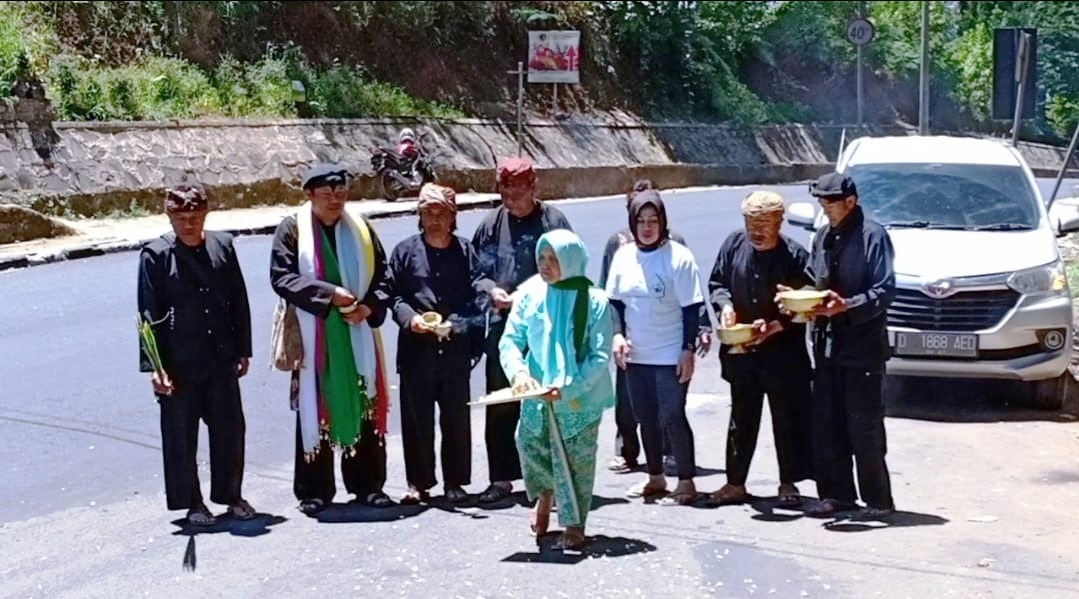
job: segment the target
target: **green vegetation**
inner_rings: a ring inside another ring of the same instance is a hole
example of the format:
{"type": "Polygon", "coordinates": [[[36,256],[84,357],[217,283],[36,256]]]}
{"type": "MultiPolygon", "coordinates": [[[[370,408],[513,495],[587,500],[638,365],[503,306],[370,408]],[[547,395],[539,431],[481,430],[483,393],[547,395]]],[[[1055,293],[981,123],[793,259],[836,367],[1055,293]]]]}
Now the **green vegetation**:
{"type": "MultiPolygon", "coordinates": [[[[920,1],[605,2],[253,2],[0,2],[0,95],[18,80],[38,76],[64,119],[103,119],[296,116],[290,81],[305,82],[312,116],[341,117],[405,115],[456,116],[471,114],[502,117],[513,111],[514,80],[504,72],[525,56],[528,29],[573,28],[582,31],[582,86],[562,87],[561,109],[625,108],[653,119],[684,119],[753,125],[781,122],[853,122],[856,49],[844,39],[845,24],[863,8],[876,25],[877,39],[865,49],[866,119],[871,123],[916,122],[920,39],[920,1]]],[[[1004,131],[1010,125],[990,119],[993,29],[1005,26],[1038,27],[1038,118],[1024,127],[1024,137],[1057,141],[1068,138],[1079,114],[1079,2],[932,1],[931,6],[931,115],[934,129],[1004,131]]],[[[529,108],[552,109],[548,86],[529,86],[529,108]]]]}

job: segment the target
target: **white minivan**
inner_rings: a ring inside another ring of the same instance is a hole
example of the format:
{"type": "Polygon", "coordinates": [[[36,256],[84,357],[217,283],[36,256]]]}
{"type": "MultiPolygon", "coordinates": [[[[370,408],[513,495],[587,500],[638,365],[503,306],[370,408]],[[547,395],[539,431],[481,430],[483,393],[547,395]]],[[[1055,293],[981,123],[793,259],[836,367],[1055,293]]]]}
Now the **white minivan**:
{"type": "MultiPolygon", "coordinates": [[[[864,211],[887,228],[894,246],[897,294],[888,312],[888,335],[893,357],[887,362],[887,374],[898,376],[1006,379],[1029,382],[1031,402],[1041,408],[1060,409],[1068,389],[1073,317],[1071,293],[1055,238],[1079,229],[1079,213],[1073,204],[1056,203],[1047,211],[1030,167],[1012,145],[992,139],[934,136],[860,137],[844,148],[835,169],[854,178],[864,211]]],[[[814,231],[827,221],[815,203],[793,203],[788,212],[788,223],[814,231]]]]}

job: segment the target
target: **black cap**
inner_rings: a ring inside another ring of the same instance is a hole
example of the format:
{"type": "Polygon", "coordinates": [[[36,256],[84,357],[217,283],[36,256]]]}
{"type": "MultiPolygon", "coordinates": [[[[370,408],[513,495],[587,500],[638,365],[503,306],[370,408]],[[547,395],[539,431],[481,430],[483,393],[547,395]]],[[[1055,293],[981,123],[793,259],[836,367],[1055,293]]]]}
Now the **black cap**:
{"type": "Polygon", "coordinates": [[[810,184],[809,189],[810,194],[816,197],[843,196],[857,195],[857,188],[852,178],[837,172],[832,172],[821,176],[815,181],[810,184]]]}
{"type": "Polygon", "coordinates": [[[343,183],[347,183],[347,169],[340,164],[332,163],[317,163],[309,168],[303,176],[302,187],[305,190],[322,186],[332,186],[343,183]]]}

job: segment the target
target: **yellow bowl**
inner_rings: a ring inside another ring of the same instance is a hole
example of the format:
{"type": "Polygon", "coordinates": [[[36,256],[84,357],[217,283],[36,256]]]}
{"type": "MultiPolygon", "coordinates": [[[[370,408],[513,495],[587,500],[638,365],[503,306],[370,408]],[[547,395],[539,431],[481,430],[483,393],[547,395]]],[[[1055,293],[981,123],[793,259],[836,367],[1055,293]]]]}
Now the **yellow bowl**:
{"type": "Polygon", "coordinates": [[[435,327],[441,323],[442,319],[441,315],[435,312],[426,312],[421,315],[421,317],[424,323],[431,327],[435,327]]]}
{"type": "Polygon", "coordinates": [[[753,341],[759,336],[759,332],[756,328],[749,324],[737,324],[728,328],[721,328],[717,330],[721,343],[728,345],[741,345],[753,341]]]}
{"type": "Polygon", "coordinates": [[[818,306],[822,304],[828,295],[827,291],[819,290],[801,289],[803,290],[792,290],[779,293],[778,296],[786,308],[792,312],[799,313],[806,313],[811,311],[818,306]]]}

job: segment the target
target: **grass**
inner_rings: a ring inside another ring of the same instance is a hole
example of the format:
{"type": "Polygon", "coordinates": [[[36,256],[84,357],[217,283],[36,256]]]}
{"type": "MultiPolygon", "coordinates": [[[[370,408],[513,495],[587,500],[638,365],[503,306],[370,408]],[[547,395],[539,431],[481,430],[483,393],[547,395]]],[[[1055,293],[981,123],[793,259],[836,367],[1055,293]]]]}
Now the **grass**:
{"type": "Polygon", "coordinates": [[[59,52],[55,31],[28,3],[0,2],[0,98],[5,97],[18,77],[33,73],[41,78],[60,119],[79,121],[193,119],[205,117],[254,118],[295,117],[299,114],[293,100],[292,80],[304,82],[312,116],[336,118],[403,116],[460,117],[465,113],[455,106],[416,98],[397,86],[372,79],[357,68],[337,64],[327,69],[314,69],[297,47],[270,50],[256,62],[243,62],[227,57],[209,71],[180,58],[149,55],[127,65],[109,66],[95,58],[59,52]]]}
{"type": "Polygon", "coordinates": [[[188,62],[176,58],[150,57],[124,67],[103,67],[81,57],[61,56],[54,59],[45,78],[47,87],[62,120],[117,120],[194,119],[204,117],[293,117],[298,114],[293,100],[291,82],[296,79],[304,82],[313,116],[340,118],[406,116],[461,117],[464,113],[455,107],[415,98],[396,86],[368,79],[357,70],[341,66],[318,72],[301,64],[290,64],[289,59],[268,55],[256,63],[245,63],[226,58],[214,71],[208,73],[188,62]]]}

